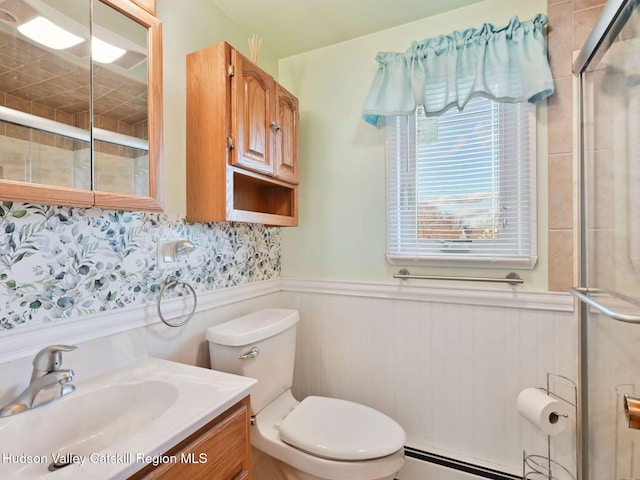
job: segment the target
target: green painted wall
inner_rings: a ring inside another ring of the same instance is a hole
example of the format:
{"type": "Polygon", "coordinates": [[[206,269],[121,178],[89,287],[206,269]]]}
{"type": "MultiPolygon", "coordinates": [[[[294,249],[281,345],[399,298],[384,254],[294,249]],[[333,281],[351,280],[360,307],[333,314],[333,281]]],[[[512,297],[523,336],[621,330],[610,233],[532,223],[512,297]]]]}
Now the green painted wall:
{"type": "MultiPolygon", "coordinates": [[[[298,96],[300,104],[300,225],[296,228],[284,228],[282,234],[282,276],[341,281],[390,282],[398,268],[388,265],[385,258],[386,231],[384,131],[375,129],[361,120],[361,112],[377,67],[375,56],[378,51],[405,51],[413,41],[476,26],[489,22],[497,26],[505,25],[514,14],[527,21],[536,14],[546,12],[546,1],[488,0],[478,4],[328,47],[280,60],[279,65],[279,81],[298,96]]],[[[547,258],[546,105],[538,109],[539,138],[538,153],[538,264],[534,270],[517,272],[527,281],[524,288],[542,290],[547,289],[547,258]]],[[[503,276],[510,270],[451,269],[439,268],[420,269],[413,268],[411,273],[487,276],[503,276]]],[[[464,283],[472,289],[478,284],[464,283]]]]}
{"type": "MultiPolygon", "coordinates": [[[[186,54],[225,40],[249,58],[248,40],[253,32],[245,32],[227,17],[209,0],[157,0],[157,16],[163,21],[163,64],[164,98],[165,212],[173,214],[186,214],[186,54]]],[[[277,78],[278,66],[277,59],[264,44],[260,52],[259,66],[277,78]]]]}

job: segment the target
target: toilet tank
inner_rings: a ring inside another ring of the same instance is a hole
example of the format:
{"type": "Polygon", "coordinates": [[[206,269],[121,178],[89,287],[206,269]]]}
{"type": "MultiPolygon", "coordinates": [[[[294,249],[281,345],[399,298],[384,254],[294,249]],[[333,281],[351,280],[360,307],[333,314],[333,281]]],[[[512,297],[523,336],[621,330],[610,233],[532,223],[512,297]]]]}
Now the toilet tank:
{"type": "Polygon", "coordinates": [[[251,406],[253,416],[283,393],[291,388],[295,356],[296,326],[299,316],[297,310],[285,309],[265,309],[210,327],[207,331],[211,364],[212,369],[240,375],[257,379],[259,383],[257,388],[251,395],[251,406]]]}

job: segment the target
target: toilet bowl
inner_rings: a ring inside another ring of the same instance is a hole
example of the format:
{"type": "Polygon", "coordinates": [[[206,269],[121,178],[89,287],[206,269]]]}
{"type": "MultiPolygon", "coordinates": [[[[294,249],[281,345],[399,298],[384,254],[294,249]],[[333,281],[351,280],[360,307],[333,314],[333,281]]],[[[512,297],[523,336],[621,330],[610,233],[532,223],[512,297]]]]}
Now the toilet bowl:
{"type": "MultiPolygon", "coordinates": [[[[209,328],[207,332],[212,368],[255,378],[259,381],[258,387],[251,395],[252,420],[251,445],[260,452],[273,458],[286,480],[392,480],[404,463],[405,431],[395,421],[378,411],[366,406],[345,400],[310,395],[301,401],[296,400],[290,390],[292,384],[296,325],[299,318],[297,311],[286,309],[266,309],[209,328]]],[[[256,468],[253,473],[255,479],[274,477],[264,476],[256,468]]]]}

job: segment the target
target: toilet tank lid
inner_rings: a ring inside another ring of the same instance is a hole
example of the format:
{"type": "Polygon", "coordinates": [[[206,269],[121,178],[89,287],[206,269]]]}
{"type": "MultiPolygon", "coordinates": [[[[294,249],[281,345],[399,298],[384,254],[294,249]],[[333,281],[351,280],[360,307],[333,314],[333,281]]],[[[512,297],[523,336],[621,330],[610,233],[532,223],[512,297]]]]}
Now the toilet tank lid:
{"type": "Polygon", "coordinates": [[[296,324],[299,318],[298,310],[289,309],[281,309],[271,308],[257,311],[252,313],[211,327],[207,329],[207,340],[220,345],[235,346],[244,346],[270,337],[282,332],[296,324]]]}

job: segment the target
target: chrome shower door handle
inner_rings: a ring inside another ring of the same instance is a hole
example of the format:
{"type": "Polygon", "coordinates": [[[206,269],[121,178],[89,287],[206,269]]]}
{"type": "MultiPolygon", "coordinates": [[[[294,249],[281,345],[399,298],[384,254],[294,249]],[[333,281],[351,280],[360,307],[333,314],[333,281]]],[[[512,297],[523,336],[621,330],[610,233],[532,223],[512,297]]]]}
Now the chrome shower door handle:
{"type": "Polygon", "coordinates": [[[260,352],[258,347],[254,346],[248,352],[243,354],[238,357],[238,359],[245,359],[254,358],[258,356],[260,352]]]}

